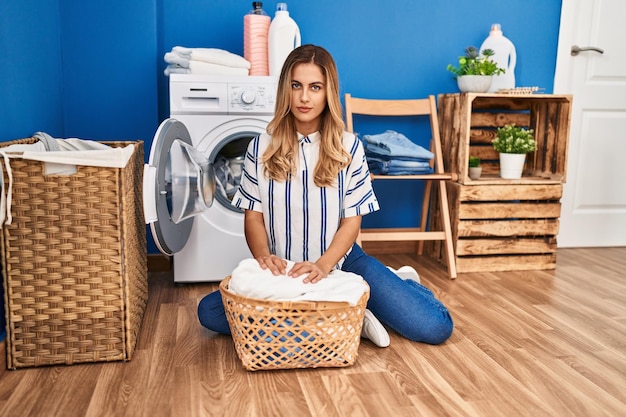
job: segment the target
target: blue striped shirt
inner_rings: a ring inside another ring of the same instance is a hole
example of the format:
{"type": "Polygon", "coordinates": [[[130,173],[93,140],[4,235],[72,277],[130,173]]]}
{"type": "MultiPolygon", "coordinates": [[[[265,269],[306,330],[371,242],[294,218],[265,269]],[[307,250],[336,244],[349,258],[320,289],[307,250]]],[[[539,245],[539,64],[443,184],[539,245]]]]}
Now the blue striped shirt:
{"type": "MultiPolygon", "coordinates": [[[[337,231],[342,218],[368,214],[379,209],[379,205],[373,190],[362,143],[352,134],[345,132],[343,138],[343,146],[352,158],[351,164],[339,173],[335,185],[321,188],[314,184],[313,175],[319,156],[320,132],[304,137],[299,134],[297,173],[290,180],[283,182],[267,179],[263,173],[262,157],[271,140],[271,136],[263,134],[253,139],[248,146],[240,186],[232,201],[233,206],[263,213],[270,252],[282,258],[297,262],[307,260],[316,261],[329,247],[337,231]]],[[[346,254],[337,267],[345,260],[346,254]]]]}

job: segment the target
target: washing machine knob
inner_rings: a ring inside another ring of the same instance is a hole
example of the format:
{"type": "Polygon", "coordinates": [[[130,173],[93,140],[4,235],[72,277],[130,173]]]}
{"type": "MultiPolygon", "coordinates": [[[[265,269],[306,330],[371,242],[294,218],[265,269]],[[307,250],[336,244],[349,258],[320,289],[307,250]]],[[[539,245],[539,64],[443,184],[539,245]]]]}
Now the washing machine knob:
{"type": "Polygon", "coordinates": [[[241,99],[242,103],[247,104],[253,104],[256,98],[256,91],[253,89],[247,89],[243,91],[241,95],[241,99]]]}

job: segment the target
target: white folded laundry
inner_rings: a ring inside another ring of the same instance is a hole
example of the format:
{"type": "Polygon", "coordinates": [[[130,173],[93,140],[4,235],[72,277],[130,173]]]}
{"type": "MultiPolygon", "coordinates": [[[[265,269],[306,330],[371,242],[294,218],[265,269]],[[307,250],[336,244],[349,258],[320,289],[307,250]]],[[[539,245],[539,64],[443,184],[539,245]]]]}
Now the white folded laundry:
{"type": "Polygon", "coordinates": [[[226,75],[248,75],[249,70],[245,68],[240,68],[232,67],[216,64],[209,63],[200,61],[190,60],[189,65],[190,72],[188,73],[195,74],[226,75]]]}
{"type": "Polygon", "coordinates": [[[190,58],[173,52],[167,52],[164,56],[164,61],[168,64],[173,65],[177,65],[184,68],[189,68],[189,64],[190,58]]]}
{"type": "Polygon", "coordinates": [[[187,58],[187,59],[191,59],[191,54],[194,48],[188,47],[178,46],[174,46],[171,51],[174,53],[187,58]]]}
{"type": "Polygon", "coordinates": [[[174,65],[170,64],[165,68],[164,73],[166,76],[170,76],[172,74],[188,74],[192,72],[189,68],[185,68],[177,65],[174,65]]]}
{"type": "MultiPolygon", "coordinates": [[[[353,273],[338,270],[334,270],[325,278],[315,283],[303,283],[304,275],[295,278],[285,275],[274,276],[271,271],[262,269],[256,259],[249,258],[241,261],[232,273],[229,285],[229,289],[233,292],[243,296],[260,299],[290,301],[333,301],[346,302],[355,306],[368,287],[362,277],[353,273]]],[[[294,262],[288,260],[287,272],[294,266],[294,262]]]]}
{"type": "Polygon", "coordinates": [[[172,47],[172,53],[175,54],[184,59],[199,61],[232,67],[250,69],[250,62],[241,56],[222,49],[214,48],[190,48],[179,46],[172,47]]]}

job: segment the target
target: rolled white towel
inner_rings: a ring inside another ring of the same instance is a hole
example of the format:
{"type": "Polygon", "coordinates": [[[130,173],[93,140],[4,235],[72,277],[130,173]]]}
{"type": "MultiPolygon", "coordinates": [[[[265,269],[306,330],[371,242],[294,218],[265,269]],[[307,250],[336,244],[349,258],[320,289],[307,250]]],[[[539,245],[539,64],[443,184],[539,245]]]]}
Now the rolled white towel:
{"type": "MultiPolygon", "coordinates": [[[[368,287],[362,277],[353,273],[338,270],[334,270],[325,278],[315,283],[303,283],[304,275],[295,278],[284,275],[274,276],[270,270],[263,270],[255,259],[250,258],[242,260],[232,273],[229,288],[232,292],[244,296],[258,299],[300,301],[343,301],[355,306],[368,287]]],[[[287,272],[294,266],[294,262],[288,260],[287,272]]]]}

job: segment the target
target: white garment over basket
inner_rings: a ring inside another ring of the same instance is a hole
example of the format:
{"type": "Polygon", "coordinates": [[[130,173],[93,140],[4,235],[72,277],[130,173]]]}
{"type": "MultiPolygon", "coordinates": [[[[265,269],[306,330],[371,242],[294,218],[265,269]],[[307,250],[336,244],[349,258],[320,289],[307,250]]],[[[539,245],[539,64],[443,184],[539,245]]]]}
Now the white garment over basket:
{"type": "MultiPolygon", "coordinates": [[[[334,270],[325,278],[315,283],[303,283],[304,275],[297,277],[290,277],[286,275],[273,275],[271,271],[262,269],[256,259],[249,258],[241,261],[232,273],[229,285],[229,290],[236,294],[251,298],[281,301],[328,301],[347,302],[351,305],[356,305],[368,287],[362,277],[356,274],[339,270],[334,270]]],[[[287,272],[294,266],[294,262],[288,260],[287,272]]]]}
{"type": "Polygon", "coordinates": [[[38,132],[34,135],[41,140],[32,144],[14,144],[0,149],[0,156],[4,159],[4,164],[0,164],[0,182],[1,186],[0,205],[0,227],[12,222],[11,208],[13,177],[9,158],[17,158],[44,162],[44,175],[70,175],[76,173],[76,166],[96,166],[101,167],[124,168],[128,163],[134,151],[134,145],[130,144],[123,147],[112,147],[98,142],[73,138],[67,139],[55,139],[42,132],[38,132]],[[3,180],[2,169],[6,169],[9,184],[5,184],[3,180]]]}

